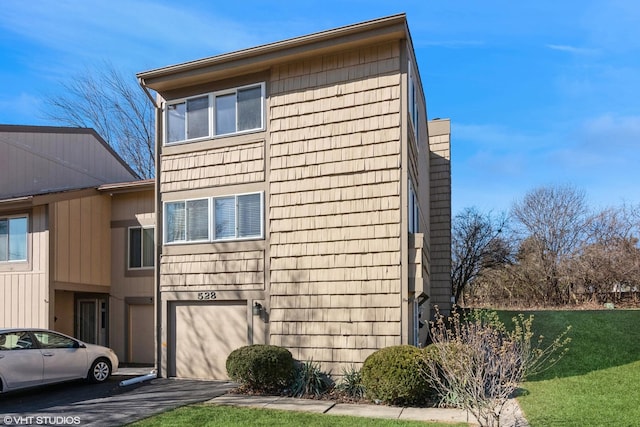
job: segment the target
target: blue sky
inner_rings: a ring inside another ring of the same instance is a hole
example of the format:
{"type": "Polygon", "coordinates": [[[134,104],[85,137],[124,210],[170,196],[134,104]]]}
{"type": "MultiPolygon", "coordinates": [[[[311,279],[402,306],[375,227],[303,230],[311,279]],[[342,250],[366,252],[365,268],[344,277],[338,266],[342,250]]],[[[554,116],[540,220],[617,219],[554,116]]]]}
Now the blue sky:
{"type": "Polygon", "coordinates": [[[544,185],[573,185],[584,190],[593,208],[640,202],[640,3],[635,0],[582,0],[517,2],[490,0],[344,1],[193,1],[71,0],[40,1],[3,0],[0,24],[0,124],[56,125],[42,118],[41,105],[46,96],[55,96],[60,81],[106,59],[131,76],[141,71],[205,57],[402,12],[407,15],[427,101],[429,118],[451,118],[452,126],[453,212],[472,205],[484,211],[504,211],[531,189],[544,185]]]}

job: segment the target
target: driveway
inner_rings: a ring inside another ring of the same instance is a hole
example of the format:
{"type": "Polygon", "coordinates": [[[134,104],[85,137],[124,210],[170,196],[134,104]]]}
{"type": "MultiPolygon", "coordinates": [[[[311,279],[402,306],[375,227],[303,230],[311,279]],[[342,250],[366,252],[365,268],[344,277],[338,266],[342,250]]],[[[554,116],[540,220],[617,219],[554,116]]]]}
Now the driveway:
{"type": "Polygon", "coordinates": [[[184,405],[205,401],[224,394],[237,385],[222,381],[211,381],[164,379],[157,379],[121,388],[118,382],[131,376],[113,376],[110,380],[102,384],[89,384],[82,382],[76,382],[0,395],[0,426],[14,425],[97,426],[120,426],[184,405]]]}

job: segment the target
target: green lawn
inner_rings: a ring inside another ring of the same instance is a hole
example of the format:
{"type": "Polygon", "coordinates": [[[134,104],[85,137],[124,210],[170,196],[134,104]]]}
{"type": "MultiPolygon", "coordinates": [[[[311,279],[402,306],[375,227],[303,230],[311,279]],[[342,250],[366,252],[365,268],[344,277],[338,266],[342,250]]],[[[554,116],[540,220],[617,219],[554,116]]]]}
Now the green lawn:
{"type": "MultiPolygon", "coordinates": [[[[523,394],[518,399],[525,416],[532,427],[561,426],[640,426],[640,310],[610,310],[606,311],[533,311],[535,332],[551,339],[571,325],[569,352],[557,365],[525,383],[523,387],[523,394]]],[[[262,426],[285,425],[327,426],[451,426],[451,424],[428,424],[416,422],[347,417],[272,410],[226,407],[206,405],[193,405],[162,414],[135,424],[135,426],[174,426],[189,425],[262,426]]],[[[510,318],[513,313],[501,312],[501,317],[510,318]]]]}
{"type": "Polygon", "coordinates": [[[536,332],[550,338],[558,335],[568,325],[572,325],[569,353],[557,365],[527,382],[523,385],[524,395],[518,398],[520,405],[532,427],[543,426],[640,426],[640,310],[611,310],[607,311],[547,311],[533,312],[536,332]]]}
{"type": "MultiPolygon", "coordinates": [[[[336,427],[416,427],[420,426],[439,427],[455,427],[456,424],[418,422],[343,416],[276,410],[248,408],[240,408],[228,406],[219,406],[199,404],[180,408],[130,425],[140,427],[173,426],[205,426],[246,427],[263,426],[267,427],[278,426],[336,427]]],[[[457,424],[459,426],[466,426],[466,424],[457,424]]]]}

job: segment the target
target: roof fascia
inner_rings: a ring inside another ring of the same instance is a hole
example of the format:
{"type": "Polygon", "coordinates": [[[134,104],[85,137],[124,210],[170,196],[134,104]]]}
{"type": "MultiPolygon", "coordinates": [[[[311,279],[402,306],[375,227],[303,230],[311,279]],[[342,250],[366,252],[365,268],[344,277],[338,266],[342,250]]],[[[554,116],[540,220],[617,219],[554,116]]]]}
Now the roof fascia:
{"type": "Polygon", "coordinates": [[[160,93],[178,88],[195,85],[223,78],[232,74],[237,75],[265,70],[278,63],[320,55],[333,51],[345,50],[359,45],[380,43],[384,41],[409,38],[408,28],[405,13],[391,16],[273,43],[202,59],[139,73],[137,75],[141,84],[160,93]]]}

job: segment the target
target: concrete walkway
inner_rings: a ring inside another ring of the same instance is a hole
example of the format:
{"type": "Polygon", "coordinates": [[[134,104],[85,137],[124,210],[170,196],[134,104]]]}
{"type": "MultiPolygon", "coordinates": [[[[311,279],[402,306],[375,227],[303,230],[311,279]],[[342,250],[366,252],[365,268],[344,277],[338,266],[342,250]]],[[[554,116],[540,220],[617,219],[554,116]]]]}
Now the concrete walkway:
{"type": "MultiPolygon", "coordinates": [[[[251,407],[284,410],[290,410],[338,415],[405,420],[425,421],[455,423],[466,423],[473,426],[478,426],[477,420],[472,415],[463,410],[439,408],[416,408],[410,407],[406,408],[367,404],[346,404],[323,400],[303,399],[274,396],[254,396],[231,394],[226,394],[210,400],[206,403],[221,405],[229,405],[241,407],[251,407]]],[[[501,425],[507,427],[528,427],[516,400],[510,400],[501,420],[501,425]]]]}
{"type": "MultiPolygon", "coordinates": [[[[325,400],[303,399],[275,396],[257,396],[233,394],[224,394],[206,401],[210,404],[298,411],[351,416],[405,420],[453,423],[466,423],[472,426],[478,426],[477,421],[473,415],[461,409],[398,407],[368,404],[346,404],[325,400]]],[[[512,399],[508,402],[502,415],[500,425],[504,427],[528,427],[528,424],[516,400],[512,399]]],[[[150,373],[150,368],[121,368],[117,374],[122,375],[144,375],[150,373]]],[[[183,380],[175,380],[177,385],[183,380]]]]}

